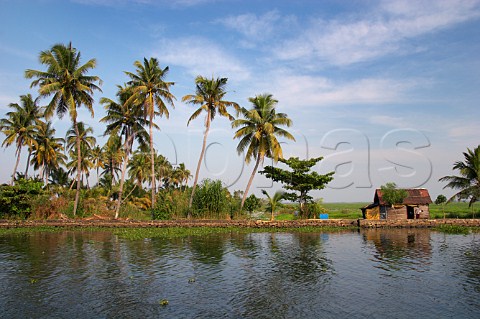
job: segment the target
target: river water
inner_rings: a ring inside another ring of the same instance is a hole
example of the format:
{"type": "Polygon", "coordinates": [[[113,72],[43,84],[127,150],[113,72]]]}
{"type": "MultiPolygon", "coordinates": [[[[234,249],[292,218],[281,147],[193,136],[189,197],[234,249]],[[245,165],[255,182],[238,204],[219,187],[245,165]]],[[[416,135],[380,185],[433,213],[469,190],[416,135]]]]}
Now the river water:
{"type": "Polygon", "coordinates": [[[423,229],[393,230],[348,231],[339,233],[233,233],[170,239],[155,239],[132,240],[122,239],[108,232],[67,231],[55,233],[40,232],[0,236],[0,318],[7,318],[471,318],[480,318],[480,234],[460,235],[448,235],[423,229]],[[160,305],[162,299],[168,300],[168,305],[160,305]]]}

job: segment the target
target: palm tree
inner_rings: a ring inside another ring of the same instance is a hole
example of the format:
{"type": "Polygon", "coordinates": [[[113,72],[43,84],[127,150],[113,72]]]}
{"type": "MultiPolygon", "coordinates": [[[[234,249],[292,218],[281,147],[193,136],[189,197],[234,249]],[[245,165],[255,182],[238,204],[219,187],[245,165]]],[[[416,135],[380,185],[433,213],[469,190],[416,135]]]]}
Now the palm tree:
{"type": "Polygon", "coordinates": [[[262,94],[248,100],[252,103],[252,107],[249,111],[243,107],[240,111],[244,118],[236,120],[232,122],[232,127],[235,128],[241,127],[235,132],[234,138],[241,138],[236,151],[240,154],[247,150],[244,161],[248,164],[252,158],[255,158],[255,165],[243,196],[240,209],[242,210],[254,177],[260,164],[263,163],[265,157],[271,158],[276,162],[279,158],[283,158],[282,148],[276,136],[283,137],[292,140],[296,139],[288,132],[279,126],[285,126],[290,127],[292,122],[285,113],[277,113],[275,107],[278,102],[271,94],[262,94]]]}
{"type": "Polygon", "coordinates": [[[99,170],[100,168],[104,168],[104,157],[103,150],[99,145],[95,145],[92,149],[91,152],[90,156],[91,156],[90,160],[91,160],[94,166],[94,169],[96,169],[97,184],[98,184],[99,178],[99,170]]]}
{"type": "Polygon", "coordinates": [[[44,181],[45,185],[48,185],[48,180],[51,170],[58,169],[60,165],[65,163],[66,157],[63,153],[63,147],[64,139],[54,137],[56,130],[51,127],[51,122],[46,123],[42,122],[38,126],[38,130],[35,143],[32,148],[32,153],[33,157],[31,161],[34,166],[34,169],[40,169],[40,176],[44,181]]]}
{"type": "Polygon", "coordinates": [[[154,207],[155,201],[155,193],[156,189],[155,184],[155,152],[153,142],[153,130],[154,126],[153,122],[156,115],[169,117],[169,112],[166,103],[174,107],[173,102],[175,98],[170,91],[170,87],[175,83],[164,81],[167,75],[169,70],[168,66],[163,69],[159,66],[157,58],[151,58],[148,60],[144,58],[143,64],[139,61],[133,62],[136,69],[136,73],[125,72],[131,79],[128,83],[132,90],[132,96],[127,100],[127,104],[142,105],[145,119],[149,120],[150,153],[151,177],[152,182],[151,197],[152,207],[154,207]],[[158,111],[154,108],[157,107],[158,111]]]}
{"type": "Polygon", "coordinates": [[[87,178],[86,182],[88,183],[89,171],[95,166],[91,160],[91,154],[92,150],[96,144],[96,140],[93,135],[93,129],[82,122],[78,122],[75,126],[70,128],[67,132],[66,137],[66,148],[72,160],[66,165],[70,173],[77,173],[78,177],[80,169],[80,181],[82,181],[84,173],[87,178]],[[78,154],[78,148],[76,147],[78,144],[77,140],[80,140],[80,157],[78,154]],[[80,163],[77,161],[80,160],[80,163]]]}
{"type": "Polygon", "coordinates": [[[104,170],[101,175],[109,175],[111,179],[112,186],[116,183],[116,179],[118,179],[118,175],[121,170],[120,166],[122,162],[125,155],[124,149],[122,149],[122,142],[120,136],[116,135],[111,135],[103,147],[104,165],[104,170]]]}
{"type": "Polygon", "coordinates": [[[36,130],[36,123],[41,116],[40,113],[40,109],[37,105],[37,99],[33,100],[32,95],[28,94],[20,96],[21,104],[13,103],[8,105],[15,110],[6,113],[7,117],[0,120],[0,129],[6,136],[5,140],[3,141],[2,146],[16,145],[16,149],[15,153],[17,157],[12,175],[11,184],[13,183],[20,159],[22,146],[29,146],[29,154],[26,167],[25,176],[28,172],[28,168],[32,147],[36,142],[35,138],[36,130]]]}
{"type": "Polygon", "coordinates": [[[81,142],[77,124],[77,109],[83,105],[88,109],[93,117],[94,113],[93,108],[93,94],[95,90],[101,91],[100,87],[101,81],[99,77],[87,75],[88,72],[96,67],[96,59],[89,59],[85,64],[81,64],[81,53],[69,43],[68,47],[63,44],[56,44],[49,50],[41,52],[39,58],[41,63],[47,67],[46,71],[31,70],[31,69],[25,71],[25,77],[29,79],[36,78],[31,84],[31,87],[39,86],[40,97],[48,97],[54,95],[45,110],[45,116],[47,120],[51,118],[55,111],[61,119],[65,113],[69,113],[74,128],[77,132],[76,148],[77,160],[77,186],[73,212],[75,216],[78,206],[80,193],[81,173],[81,142]]]}
{"type": "Polygon", "coordinates": [[[266,196],[267,196],[268,201],[268,205],[267,208],[271,213],[271,219],[269,220],[273,221],[274,219],[274,214],[277,206],[280,202],[285,196],[285,192],[281,191],[276,191],[272,198],[266,191],[262,189],[262,193],[266,196]]]}
{"type": "Polygon", "coordinates": [[[141,188],[143,183],[147,180],[147,176],[149,175],[148,168],[150,163],[150,159],[148,155],[142,151],[138,150],[133,153],[132,157],[129,162],[128,165],[129,178],[133,179],[136,183],[139,188],[141,188]]]}
{"type": "Polygon", "coordinates": [[[155,160],[156,178],[159,183],[157,184],[159,184],[163,181],[168,180],[172,171],[172,166],[170,162],[169,162],[167,158],[160,154],[159,154],[155,156],[155,160]]]}
{"type": "Polygon", "coordinates": [[[467,147],[467,152],[463,153],[465,159],[464,162],[458,161],[454,163],[453,170],[459,170],[460,176],[445,176],[439,179],[440,181],[449,183],[443,187],[445,188],[450,188],[460,190],[447,201],[449,202],[456,197],[463,199],[467,199],[470,198],[469,207],[471,206],[480,199],[480,145],[472,150],[467,147]]]}
{"type": "Polygon", "coordinates": [[[195,80],[196,88],[195,94],[191,95],[185,95],[182,99],[183,102],[199,106],[199,108],[192,114],[187,123],[187,127],[190,122],[199,116],[203,111],[206,112],[205,123],[205,128],[202,147],[196,170],[191,194],[189,204],[188,218],[192,217],[190,212],[196,187],[198,182],[199,173],[202,161],[205,153],[207,138],[210,128],[211,123],[217,113],[221,116],[227,117],[230,121],[234,119],[232,115],[227,112],[227,107],[233,107],[238,111],[240,108],[237,103],[223,100],[223,99],[227,92],[226,90],[227,78],[213,78],[209,79],[198,75],[195,80]]]}
{"type": "Polygon", "coordinates": [[[184,163],[180,163],[174,170],[173,172],[174,178],[176,182],[182,189],[185,189],[185,187],[188,181],[189,178],[190,180],[191,175],[190,171],[186,168],[184,163]]]}
{"type": "Polygon", "coordinates": [[[131,88],[118,86],[118,93],[117,91],[118,103],[108,98],[101,98],[100,103],[104,105],[107,112],[106,116],[99,121],[109,123],[106,128],[105,133],[114,136],[120,135],[123,139],[123,144],[124,156],[122,160],[122,166],[118,197],[115,215],[115,219],[118,218],[121,205],[124,184],[128,161],[132,150],[135,139],[141,144],[145,144],[148,138],[148,134],[143,127],[149,124],[143,115],[140,105],[130,105],[126,103],[132,94],[131,88]]]}

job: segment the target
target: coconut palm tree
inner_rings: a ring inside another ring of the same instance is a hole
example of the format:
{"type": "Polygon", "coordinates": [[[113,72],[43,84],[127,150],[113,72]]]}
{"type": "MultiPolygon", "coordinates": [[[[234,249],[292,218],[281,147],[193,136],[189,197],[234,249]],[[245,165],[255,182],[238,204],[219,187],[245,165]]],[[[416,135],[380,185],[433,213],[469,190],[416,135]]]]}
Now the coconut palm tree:
{"type": "Polygon", "coordinates": [[[100,168],[104,168],[104,157],[103,150],[99,145],[95,145],[92,149],[90,154],[91,158],[90,159],[94,166],[93,168],[96,169],[97,184],[98,184],[99,178],[99,170],[100,168]]]}
{"type": "Polygon", "coordinates": [[[59,168],[59,165],[65,164],[66,157],[63,153],[63,149],[64,139],[55,137],[56,130],[51,127],[51,122],[46,123],[42,122],[38,125],[38,130],[35,143],[32,148],[32,156],[31,162],[35,169],[40,169],[40,176],[44,181],[46,186],[48,183],[48,179],[52,170],[59,168]]]}
{"type": "Polygon", "coordinates": [[[161,183],[168,179],[173,169],[171,164],[168,160],[167,158],[160,154],[155,155],[155,165],[156,175],[155,175],[158,182],[159,188],[161,183]]]}
{"type": "Polygon", "coordinates": [[[459,161],[454,163],[453,169],[459,171],[460,176],[451,175],[440,178],[439,181],[448,182],[448,184],[444,186],[444,189],[448,187],[459,191],[448,200],[448,203],[456,197],[463,199],[469,199],[469,207],[471,206],[480,199],[480,145],[472,150],[467,147],[467,152],[463,153],[465,159],[463,162],[459,161]]]}
{"type": "Polygon", "coordinates": [[[118,102],[112,100],[107,98],[101,98],[100,103],[104,105],[107,115],[99,121],[108,123],[104,135],[119,136],[123,137],[123,143],[122,148],[124,151],[124,156],[122,160],[122,166],[118,197],[115,215],[115,219],[118,218],[122,200],[123,189],[128,162],[133,146],[134,141],[137,140],[139,144],[146,144],[146,141],[149,137],[144,127],[149,125],[149,121],[145,119],[141,105],[130,104],[126,103],[132,94],[132,88],[118,86],[118,90],[117,94],[118,102]]]}
{"type": "Polygon", "coordinates": [[[147,153],[140,150],[136,150],[133,154],[127,166],[129,174],[129,178],[133,179],[136,183],[139,188],[142,188],[142,184],[147,180],[147,176],[149,176],[149,172],[148,168],[150,163],[150,159],[147,153]]]}
{"type": "Polygon", "coordinates": [[[41,116],[41,110],[37,103],[37,99],[34,100],[30,94],[20,96],[20,104],[14,103],[8,105],[14,110],[6,113],[7,118],[1,119],[0,122],[0,129],[6,136],[5,140],[3,141],[2,146],[9,146],[15,143],[16,149],[15,154],[17,158],[14,167],[12,175],[11,184],[13,184],[14,179],[18,166],[20,160],[21,152],[23,146],[28,146],[29,150],[29,154],[27,161],[25,173],[25,177],[27,176],[30,157],[32,147],[36,142],[35,138],[36,132],[36,125],[41,116]]]}
{"type": "Polygon", "coordinates": [[[110,175],[111,186],[115,185],[121,170],[121,164],[125,155],[125,151],[122,147],[121,137],[117,135],[110,135],[107,141],[103,147],[104,165],[104,170],[101,175],[110,175]]]}
{"type": "Polygon", "coordinates": [[[263,163],[265,157],[271,158],[276,162],[279,158],[283,158],[282,148],[276,136],[283,137],[292,140],[296,140],[291,134],[279,126],[285,126],[290,127],[292,122],[285,113],[277,113],[275,108],[278,102],[271,94],[262,94],[255,97],[248,98],[252,105],[250,110],[243,108],[240,111],[244,119],[238,119],[232,122],[232,128],[239,128],[235,133],[234,138],[241,138],[236,151],[240,154],[246,150],[245,161],[248,164],[253,157],[255,160],[255,165],[243,196],[240,209],[243,209],[244,204],[248,194],[249,189],[260,164],[263,163]]]}
{"type": "Polygon", "coordinates": [[[190,170],[186,169],[186,168],[184,163],[180,163],[174,170],[173,172],[174,178],[177,184],[184,190],[187,183],[191,176],[190,170]]]}
{"type": "Polygon", "coordinates": [[[157,58],[151,58],[148,60],[144,58],[143,64],[139,61],[133,62],[136,69],[135,73],[127,72],[124,73],[132,79],[126,84],[131,87],[132,93],[131,97],[127,100],[127,104],[134,105],[142,105],[145,119],[148,119],[150,143],[150,151],[151,179],[152,183],[151,196],[152,208],[155,203],[155,193],[156,189],[155,182],[155,151],[153,141],[153,130],[154,126],[153,122],[156,115],[169,117],[168,104],[174,107],[173,102],[175,98],[170,91],[170,87],[175,83],[164,81],[167,75],[169,70],[168,66],[163,69],[159,66],[157,58]]]}
{"type": "Polygon", "coordinates": [[[271,213],[271,219],[269,220],[273,221],[274,219],[274,214],[277,207],[281,200],[284,199],[285,195],[285,192],[281,191],[276,191],[274,195],[271,197],[266,191],[262,189],[262,193],[266,196],[267,196],[268,204],[267,208],[271,213]]]}
{"type": "Polygon", "coordinates": [[[92,150],[96,144],[96,140],[93,135],[93,129],[82,122],[78,122],[73,128],[73,126],[67,131],[66,138],[66,148],[69,153],[71,160],[67,165],[70,173],[72,174],[76,172],[78,177],[78,169],[80,169],[80,181],[83,181],[83,175],[85,175],[87,184],[88,186],[88,179],[90,170],[94,167],[94,165],[91,159],[91,154],[92,150]],[[78,154],[77,141],[80,140],[80,157],[78,154]],[[78,163],[79,158],[81,162],[78,163]]]}
{"type": "Polygon", "coordinates": [[[85,64],[81,64],[81,53],[70,44],[68,46],[61,44],[55,44],[50,50],[42,51],[39,57],[41,64],[47,67],[46,71],[33,70],[29,69],[25,71],[26,78],[30,79],[34,78],[31,87],[39,86],[40,97],[48,97],[53,96],[45,110],[45,117],[47,120],[51,118],[55,112],[61,119],[65,113],[69,114],[74,128],[77,132],[76,148],[77,162],[77,186],[73,212],[74,216],[77,210],[80,196],[81,170],[81,142],[77,124],[77,109],[83,105],[89,110],[93,118],[94,115],[93,106],[93,94],[95,90],[101,91],[100,87],[101,81],[99,77],[88,75],[88,72],[96,67],[96,59],[89,59],[85,64]]]}
{"type": "Polygon", "coordinates": [[[221,116],[227,117],[230,121],[234,119],[234,117],[226,111],[228,107],[234,107],[237,112],[240,108],[238,104],[234,102],[223,100],[227,92],[226,90],[227,78],[206,78],[202,76],[197,76],[195,80],[196,88],[195,94],[189,95],[185,95],[181,100],[189,104],[198,105],[199,107],[190,117],[187,123],[187,127],[190,122],[199,116],[202,112],[206,112],[205,121],[205,128],[202,147],[196,170],[191,194],[189,204],[188,218],[192,216],[190,211],[192,204],[194,195],[198,180],[200,169],[205,152],[207,139],[211,124],[217,113],[221,116]]]}

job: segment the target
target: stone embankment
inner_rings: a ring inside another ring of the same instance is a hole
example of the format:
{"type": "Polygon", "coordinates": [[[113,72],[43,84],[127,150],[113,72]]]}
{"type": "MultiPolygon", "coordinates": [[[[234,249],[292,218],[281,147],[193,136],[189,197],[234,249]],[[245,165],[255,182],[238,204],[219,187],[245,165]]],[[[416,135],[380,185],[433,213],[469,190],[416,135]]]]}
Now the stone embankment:
{"type": "Polygon", "coordinates": [[[108,220],[104,219],[92,220],[73,220],[68,219],[64,220],[42,220],[22,221],[0,220],[0,228],[33,227],[41,227],[45,226],[54,227],[66,227],[70,228],[81,227],[104,227],[115,228],[134,227],[138,228],[147,227],[239,227],[262,228],[288,228],[311,227],[348,227],[371,228],[427,228],[436,227],[442,225],[453,225],[473,227],[480,227],[480,219],[439,219],[429,220],[425,219],[417,220],[400,220],[396,221],[386,220],[342,219],[320,219],[285,221],[273,221],[273,222],[257,220],[186,220],[152,221],[118,220],[108,220]]]}

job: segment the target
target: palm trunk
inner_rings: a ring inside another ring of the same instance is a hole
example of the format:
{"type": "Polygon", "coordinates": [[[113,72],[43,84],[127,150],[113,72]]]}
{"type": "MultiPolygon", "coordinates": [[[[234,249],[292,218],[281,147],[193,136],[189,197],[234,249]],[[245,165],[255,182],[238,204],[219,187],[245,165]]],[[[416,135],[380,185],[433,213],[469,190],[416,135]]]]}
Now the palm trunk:
{"type": "Polygon", "coordinates": [[[125,151],[125,158],[124,156],[123,162],[121,176],[119,188],[117,204],[115,212],[115,219],[118,219],[122,200],[124,181],[127,167],[128,159],[131,147],[132,147],[133,135],[127,138],[124,145],[125,151]]]}
{"type": "Polygon", "coordinates": [[[75,130],[76,136],[77,159],[77,185],[75,199],[73,211],[73,216],[76,216],[76,214],[78,207],[80,197],[81,177],[81,141],[80,137],[77,123],[76,119],[73,119],[73,125],[75,130]]]}
{"type": "Polygon", "coordinates": [[[14,167],[14,168],[10,185],[13,185],[15,177],[15,176],[18,166],[20,160],[21,150],[21,143],[20,146],[17,146],[17,158],[16,163],[14,167]]]}
{"type": "Polygon", "coordinates": [[[153,146],[153,124],[152,126],[153,120],[154,119],[150,118],[149,132],[150,136],[150,147],[151,173],[151,206],[153,210],[155,203],[156,182],[155,175],[155,169],[154,164],[155,154],[153,146]]]}
{"type": "Polygon", "coordinates": [[[249,191],[249,189],[253,181],[253,179],[256,173],[260,163],[263,157],[261,154],[258,154],[256,162],[245,191],[242,200],[240,210],[242,210],[246,199],[249,191]]]}
{"type": "Polygon", "coordinates": [[[205,153],[206,147],[207,138],[209,131],[211,120],[211,113],[208,109],[207,116],[203,141],[202,148],[199,160],[197,166],[191,194],[189,202],[188,220],[189,219],[191,218],[191,209],[193,201],[193,199],[198,180],[201,164],[205,153]]]}
{"type": "Polygon", "coordinates": [[[29,149],[29,153],[28,154],[26,166],[25,173],[25,178],[29,177],[28,176],[28,172],[30,160],[32,151],[30,150],[32,149],[29,149]]]}

